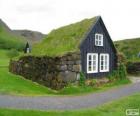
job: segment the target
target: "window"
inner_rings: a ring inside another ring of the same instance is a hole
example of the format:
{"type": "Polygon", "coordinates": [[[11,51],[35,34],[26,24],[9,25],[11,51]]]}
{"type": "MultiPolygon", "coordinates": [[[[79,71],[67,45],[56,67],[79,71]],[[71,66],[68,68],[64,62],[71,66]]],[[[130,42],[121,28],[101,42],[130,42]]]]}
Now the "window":
{"type": "Polygon", "coordinates": [[[97,73],[98,71],[98,54],[96,53],[88,53],[87,56],[87,73],[97,73]]]}
{"type": "Polygon", "coordinates": [[[103,34],[97,34],[96,32],[95,37],[95,45],[98,46],[103,46],[103,34]]]}
{"type": "Polygon", "coordinates": [[[100,72],[108,72],[109,70],[109,54],[100,54],[100,72]]]}

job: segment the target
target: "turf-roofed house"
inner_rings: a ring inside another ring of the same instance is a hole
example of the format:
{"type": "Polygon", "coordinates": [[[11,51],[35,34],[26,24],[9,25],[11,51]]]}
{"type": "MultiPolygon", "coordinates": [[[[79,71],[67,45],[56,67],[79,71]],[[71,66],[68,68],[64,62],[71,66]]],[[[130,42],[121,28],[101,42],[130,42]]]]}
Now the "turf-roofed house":
{"type": "Polygon", "coordinates": [[[65,82],[75,81],[80,78],[79,77],[81,73],[85,75],[86,78],[99,78],[104,77],[112,71],[117,67],[117,54],[116,50],[107,30],[101,17],[99,16],[90,19],[86,19],[79,22],[62,27],[51,31],[42,42],[35,44],[32,49],[32,53],[28,55],[22,57],[17,61],[11,61],[10,70],[11,72],[22,75],[27,78],[53,88],[55,86],[61,85],[65,85],[65,82]]]}

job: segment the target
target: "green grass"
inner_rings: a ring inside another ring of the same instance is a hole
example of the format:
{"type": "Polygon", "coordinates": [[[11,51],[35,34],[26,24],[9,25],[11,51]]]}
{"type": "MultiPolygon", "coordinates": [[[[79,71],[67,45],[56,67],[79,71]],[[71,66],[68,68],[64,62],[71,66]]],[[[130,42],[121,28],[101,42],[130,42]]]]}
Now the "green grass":
{"type": "Polygon", "coordinates": [[[11,109],[7,109],[1,108],[0,111],[0,116],[126,116],[125,112],[127,108],[128,109],[140,109],[140,93],[139,93],[126,97],[122,98],[118,100],[112,101],[114,102],[107,103],[99,107],[95,108],[84,109],[80,110],[76,110],[68,111],[69,110],[61,111],[43,111],[27,110],[23,110],[11,109]]]}
{"type": "Polygon", "coordinates": [[[94,18],[82,20],[82,21],[77,23],[62,27],[54,30],[50,32],[42,42],[37,44],[33,46],[33,52],[32,50],[33,55],[44,55],[53,56],[62,55],[68,52],[78,51],[79,50],[79,46],[84,37],[87,32],[91,27],[92,24],[95,23],[97,18],[95,16],[94,18]]]}
{"type": "Polygon", "coordinates": [[[20,36],[18,36],[12,33],[12,31],[8,29],[4,23],[0,20],[0,49],[12,49],[10,48],[14,49],[21,50],[25,47],[25,38],[24,38],[20,36]]]}
{"type": "Polygon", "coordinates": [[[7,55],[8,50],[6,50],[0,49],[0,67],[3,66],[8,66],[9,64],[9,60],[10,60],[7,55]]]}
{"type": "Polygon", "coordinates": [[[27,80],[20,76],[12,74],[13,73],[8,72],[8,69],[6,68],[0,68],[0,94],[4,94],[21,95],[29,96],[42,95],[80,95],[88,93],[98,92],[103,91],[116,87],[126,84],[130,83],[130,81],[128,80],[122,80],[106,84],[103,86],[97,87],[81,86],[83,87],[75,86],[70,86],[66,87],[63,89],[59,91],[55,91],[47,88],[47,87],[42,86],[29,80],[27,80]]]}
{"type": "Polygon", "coordinates": [[[140,38],[135,38],[133,39],[129,39],[118,41],[116,41],[114,42],[116,47],[118,50],[119,51],[124,53],[128,61],[133,61],[131,62],[140,61],[140,58],[138,58],[138,54],[140,51],[140,38]]]}
{"type": "Polygon", "coordinates": [[[45,95],[50,93],[50,90],[47,88],[36,83],[34,83],[21,77],[22,76],[15,75],[11,73],[9,73],[7,68],[0,68],[0,93],[3,94],[21,95],[45,95]]]}
{"type": "Polygon", "coordinates": [[[82,94],[98,92],[104,91],[112,88],[119,87],[119,86],[131,83],[130,80],[126,79],[127,80],[120,80],[105,84],[98,87],[84,86],[75,86],[71,85],[67,87],[65,87],[65,88],[61,90],[57,93],[55,94],[62,95],[82,95],[82,94]]]}

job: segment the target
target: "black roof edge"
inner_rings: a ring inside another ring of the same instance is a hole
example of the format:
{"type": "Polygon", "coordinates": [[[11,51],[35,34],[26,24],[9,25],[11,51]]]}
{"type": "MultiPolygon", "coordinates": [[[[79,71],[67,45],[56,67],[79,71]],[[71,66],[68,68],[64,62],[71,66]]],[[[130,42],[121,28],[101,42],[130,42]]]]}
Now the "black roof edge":
{"type": "Polygon", "coordinates": [[[100,16],[100,20],[101,20],[106,31],[108,35],[109,39],[110,43],[111,42],[114,52],[117,53],[117,50],[114,44],[114,42],[113,42],[109,33],[101,17],[100,16]]]}

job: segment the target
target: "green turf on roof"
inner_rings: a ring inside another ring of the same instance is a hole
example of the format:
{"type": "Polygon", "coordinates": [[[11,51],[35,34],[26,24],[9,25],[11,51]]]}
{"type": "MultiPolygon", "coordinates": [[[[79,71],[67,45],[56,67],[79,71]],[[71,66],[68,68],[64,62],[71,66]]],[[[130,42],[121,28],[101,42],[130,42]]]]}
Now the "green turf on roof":
{"type": "Polygon", "coordinates": [[[79,50],[79,46],[85,35],[91,27],[96,21],[97,17],[94,17],[94,18],[82,20],[82,21],[59,28],[54,30],[50,32],[47,36],[42,42],[37,44],[33,46],[33,54],[36,55],[42,55],[55,56],[62,55],[68,52],[74,52],[79,50]]]}

